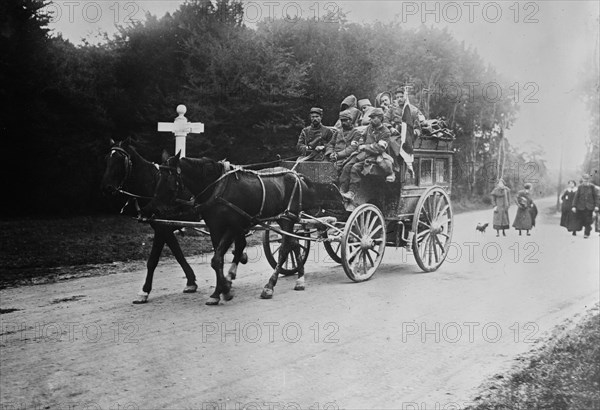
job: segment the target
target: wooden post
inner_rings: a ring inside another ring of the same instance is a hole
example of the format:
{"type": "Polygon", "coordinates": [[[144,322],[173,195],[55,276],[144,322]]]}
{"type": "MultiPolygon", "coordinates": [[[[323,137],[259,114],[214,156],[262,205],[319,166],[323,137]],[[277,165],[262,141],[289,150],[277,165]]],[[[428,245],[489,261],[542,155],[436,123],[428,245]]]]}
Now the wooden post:
{"type": "Polygon", "coordinates": [[[185,157],[186,153],[186,138],[189,133],[204,133],[204,123],[190,123],[184,115],[187,110],[185,105],[178,105],[176,109],[178,114],[173,123],[161,122],[158,123],[158,132],[172,132],[175,136],[175,154],[181,151],[181,157],[185,157]]]}

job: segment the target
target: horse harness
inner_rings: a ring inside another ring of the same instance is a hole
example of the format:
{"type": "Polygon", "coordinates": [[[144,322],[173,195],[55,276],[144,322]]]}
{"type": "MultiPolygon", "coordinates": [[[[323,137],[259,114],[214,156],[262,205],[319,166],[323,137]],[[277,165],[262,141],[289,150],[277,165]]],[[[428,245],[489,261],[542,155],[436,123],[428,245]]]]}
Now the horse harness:
{"type": "MultiPolygon", "coordinates": [[[[216,201],[220,202],[229,207],[246,218],[252,223],[260,223],[266,201],[266,187],[262,177],[269,176],[280,176],[290,174],[294,176],[295,182],[286,208],[282,214],[268,219],[290,218],[292,214],[290,210],[292,206],[295,194],[298,192],[298,201],[299,209],[302,209],[303,199],[303,194],[300,174],[292,170],[278,171],[267,173],[250,170],[231,164],[227,161],[219,161],[223,168],[221,176],[206,187],[198,194],[192,197],[190,201],[176,200],[181,203],[194,206],[201,211],[211,205],[216,201]],[[261,198],[261,205],[258,214],[252,216],[232,203],[222,197],[222,193],[226,189],[226,185],[220,185],[220,192],[215,189],[208,200],[201,203],[196,203],[197,199],[211,188],[232,175],[239,179],[239,172],[253,175],[257,178],[260,184],[262,193],[261,198]]],[[[176,172],[176,190],[178,191],[184,186],[180,172],[176,172]]],[[[171,175],[173,175],[173,168],[161,164],[160,168],[168,170],[171,175]]],[[[298,217],[294,216],[295,220],[298,217]]]]}

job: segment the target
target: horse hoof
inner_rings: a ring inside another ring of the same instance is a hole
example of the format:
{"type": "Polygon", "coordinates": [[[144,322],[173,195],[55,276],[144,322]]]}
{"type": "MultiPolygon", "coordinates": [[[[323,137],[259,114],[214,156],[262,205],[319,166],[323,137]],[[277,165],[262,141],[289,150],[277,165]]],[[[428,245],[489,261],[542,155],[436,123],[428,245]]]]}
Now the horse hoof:
{"type": "Polygon", "coordinates": [[[136,304],[143,304],[147,303],[149,295],[148,293],[142,292],[139,294],[138,295],[138,299],[135,300],[131,303],[136,304]]]}
{"type": "Polygon", "coordinates": [[[229,293],[223,293],[223,298],[225,301],[229,301],[233,299],[234,297],[234,293],[232,289],[229,293]]]}
{"type": "Polygon", "coordinates": [[[197,285],[195,285],[191,286],[189,285],[184,288],[183,293],[195,293],[197,290],[197,285]]]}
{"type": "Polygon", "coordinates": [[[209,298],[207,302],[206,301],[206,305],[212,306],[217,305],[219,304],[220,300],[216,298],[211,298],[213,297],[209,298]]]}
{"type": "Polygon", "coordinates": [[[296,285],[294,288],[294,290],[299,291],[303,291],[305,290],[305,286],[303,285],[296,285]]]}
{"type": "Polygon", "coordinates": [[[268,288],[264,288],[260,296],[261,299],[271,299],[273,296],[273,290],[268,288]]]}
{"type": "Polygon", "coordinates": [[[247,253],[244,252],[241,257],[240,259],[240,263],[245,264],[247,264],[248,260],[248,258],[247,253]]]}

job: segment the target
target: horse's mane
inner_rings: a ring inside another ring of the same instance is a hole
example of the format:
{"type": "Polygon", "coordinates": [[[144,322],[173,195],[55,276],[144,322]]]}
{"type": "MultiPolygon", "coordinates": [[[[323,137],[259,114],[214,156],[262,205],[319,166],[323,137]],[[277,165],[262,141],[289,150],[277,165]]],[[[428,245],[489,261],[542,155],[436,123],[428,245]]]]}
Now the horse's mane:
{"type": "Polygon", "coordinates": [[[128,139],[122,141],[116,145],[116,146],[121,148],[128,152],[131,156],[135,157],[138,160],[144,165],[149,165],[154,167],[154,163],[146,159],[139,153],[135,147],[128,138],[128,139]]]}

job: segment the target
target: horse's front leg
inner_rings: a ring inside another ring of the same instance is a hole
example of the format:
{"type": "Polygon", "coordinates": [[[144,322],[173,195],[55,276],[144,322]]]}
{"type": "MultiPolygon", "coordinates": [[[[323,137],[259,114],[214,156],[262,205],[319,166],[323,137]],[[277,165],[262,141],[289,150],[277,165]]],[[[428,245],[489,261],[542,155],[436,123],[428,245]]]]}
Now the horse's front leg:
{"type": "Polygon", "coordinates": [[[239,263],[246,264],[248,260],[247,254],[244,251],[247,244],[244,233],[241,233],[235,237],[235,246],[233,254],[233,259],[228,274],[226,278],[230,281],[236,280],[237,270],[239,263]]]}
{"type": "Polygon", "coordinates": [[[147,302],[150,293],[152,289],[153,275],[158,263],[163,248],[165,243],[165,237],[164,232],[158,229],[154,229],[155,233],[153,238],[153,242],[150,255],[147,261],[147,273],[145,281],[141,291],[140,292],[137,299],[132,302],[135,304],[142,304],[147,302]]]}
{"type": "Polygon", "coordinates": [[[215,250],[214,256],[211,261],[211,266],[215,271],[217,284],[216,285],[215,290],[206,303],[208,305],[218,305],[220,298],[221,293],[227,302],[234,297],[231,287],[231,281],[225,278],[223,273],[224,259],[225,254],[233,242],[233,236],[230,232],[226,232],[221,238],[215,250]]]}
{"type": "Polygon", "coordinates": [[[168,231],[165,231],[165,240],[167,245],[168,245],[176,259],[182,268],[185,274],[187,281],[186,285],[182,293],[195,293],[197,290],[196,277],[193,270],[187,261],[184,255],[180,245],[177,239],[174,234],[173,230],[169,229],[168,231]]]}

